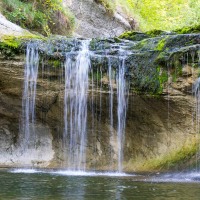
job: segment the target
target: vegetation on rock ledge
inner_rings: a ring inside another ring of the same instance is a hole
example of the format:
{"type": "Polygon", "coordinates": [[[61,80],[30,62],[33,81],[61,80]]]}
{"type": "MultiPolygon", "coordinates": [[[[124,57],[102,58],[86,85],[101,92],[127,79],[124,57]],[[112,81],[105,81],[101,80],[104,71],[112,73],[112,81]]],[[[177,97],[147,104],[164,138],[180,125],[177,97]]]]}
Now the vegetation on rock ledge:
{"type": "Polygon", "coordinates": [[[33,0],[35,1],[29,0],[0,0],[2,7],[0,10],[10,21],[19,25],[24,28],[34,31],[36,31],[44,35],[57,34],[65,35],[69,35],[72,31],[74,27],[74,18],[70,11],[63,8],[60,0],[52,0],[54,1],[46,0],[33,0]]]}
{"type": "Polygon", "coordinates": [[[4,36],[0,39],[0,51],[3,56],[7,58],[13,57],[17,54],[22,53],[20,52],[24,51],[23,44],[24,43],[28,40],[28,41],[32,39],[43,39],[42,37],[35,35],[31,34],[31,35],[18,36],[18,37],[8,35],[4,36]]]}

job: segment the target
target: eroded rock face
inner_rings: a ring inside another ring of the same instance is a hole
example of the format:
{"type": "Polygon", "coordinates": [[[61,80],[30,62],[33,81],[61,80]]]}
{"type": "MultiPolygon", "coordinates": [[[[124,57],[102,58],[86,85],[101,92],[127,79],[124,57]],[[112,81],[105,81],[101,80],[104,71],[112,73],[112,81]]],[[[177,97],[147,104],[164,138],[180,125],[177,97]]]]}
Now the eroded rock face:
{"type": "MultiPolygon", "coordinates": [[[[20,135],[21,105],[23,85],[24,58],[22,56],[14,59],[16,61],[1,59],[0,65],[1,69],[0,82],[1,91],[0,96],[0,130],[1,144],[0,149],[1,153],[0,166],[24,166],[47,167],[65,167],[64,163],[65,151],[63,145],[63,131],[64,89],[62,68],[56,68],[49,66],[44,71],[40,68],[37,88],[36,105],[37,114],[35,127],[36,129],[36,138],[32,139],[32,145],[28,150],[24,152],[22,139],[20,135]]],[[[125,141],[124,148],[124,171],[139,171],[148,169],[142,168],[142,164],[149,160],[159,157],[182,148],[188,140],[192,140],[195,136],[195,129],[192,125],[194,122],[192,116],[194,112],[194,98],[191,96],[183,96],[182,92],[181,94],[174,96],[153,97],[139,96],[134,94],[130,95],[129,100],[127,116],[125,141]]],[[[109,94],[106,90],[101,94],[99,90],[89,94],[88,102],[87,143],[87,168],[102,170],[116,169],[117,161],[117,153],[118,149],[116,131],[117,133],[117,102],[116,95],[114,95],[114,125],[110,127],[109,111],[108,107],[109,103],[109,94]],[[110,133],[112,127],[112,138],[110,133]]]]}
{"type": "MultiPolygon", "coordinates": [[[[111,128],[109,109],[109,103],[108,56],[113,57],[112,66],[116,73],[119,62],[119,45],[123,46],[123,50],[130,53],[126,55],[126,64],[127,68],[126,77],[130,78],[131,88],[129,96],[125,135],[124,152],[124,170],[129,172],[165,169],[195,155],[197,142],[196,116],[195,105],[196,100],[192,95],[192,87],[198,77],[198,43],[199,35],[195,35],[158,37],[142,41],[129,42],[122,40],[111,39],[105,40],[93,40],[90,45],[94,83],[90,82],[88,94],[87,133],[87,154],[86,165],[88,169],[107,170],[117,170],[118,145],[117,140],[117,100],[116,87],[114,83],[113,108],[113,124],[111,128]],[[148,88],[154,87],[159,82],[158,88],[163,89],[156,93],[148,88]],[[181,43],[174,44],[176,48],[170,43],[181,38],[181,43]],[[161,61],[157,59],[163,51],[165,55],[161,61]],[[148,87],[147,83],[155,85],[148,87]],[[101,70],[103,75],[98,76],[101,70]],[[185,48],[183,52],[178,50],[185,48]],[[163,46],[163,39],[166,40],[163,46]],[[167,62],[163,64],[166,58],[167,62]],[[150,79],[153,75],[154,79],[150,79]]],[[[24,143],[20,127],[22,116],[22,99],[24,76],[24,55],[19,54],[10,57],[2,51],[0,59],[0,137],[2,142],[0,146],[1,157],[0,166],[21,166],[54,167],[58,168],[66,166],[66,147],[63,142],[64,122],[64,68],[65,54],[73,47],[75,51],[79,50],[80,40],[68,40],[61,38],[46,42],[37,41],[41,58],[37,83],[35,132],[36,136],[31,141],[28,150],[24,150],[24,143]]],[[[33,125],[29,128],[33,130],[33,125]]]]}
{"type": "Polygon", "coordinates": [[[0,95],[0,100],[1,104],[0,109],[0,130],[1,144],[0,148],[1,156],[1,166],[22,166],[39,166],[44,167],[49,165],[49,163],[53,158],[54,152],[52,148],[52,136],[51,131],[48,126],[38,122],[35,126],[36,138],[31,138],[32,142],[29,147],[28,150],[24,151],[26,141],[23,141],[22,134],[20,128],[21,124],[22,104],[23,79],[24,71],[24,56],[20,57],[15,57],[15,60],[5,60],[1,58],[0,65],[1,66],[0,85],[1,90],[0,95]]]}
{"type": "Polygon", "coordinates": [[[109,14],[106,10],[102,5],[97,3],[93,0],[64,0],[63,5],[70,8],[70,9],[74,14],[76,18],[76,22],[77,26],[75,33],[79,36],[88,38],[92,38],[96,37],[101,38],[118,36],[126,30],[132,29],[131,28],[131,27],[127,19],[126,19],[119,13],[114,13],[114,15],[109,14]]]}

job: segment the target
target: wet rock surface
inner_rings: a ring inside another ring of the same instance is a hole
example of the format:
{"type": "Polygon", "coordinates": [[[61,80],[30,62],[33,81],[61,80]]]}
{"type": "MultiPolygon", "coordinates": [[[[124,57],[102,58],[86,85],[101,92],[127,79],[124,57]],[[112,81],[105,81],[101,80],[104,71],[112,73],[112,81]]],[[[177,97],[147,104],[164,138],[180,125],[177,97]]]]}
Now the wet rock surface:
{"type": "MultiPolygon", "coordinates": [[[[110,61],[114,71],[118,72],[118,64],[124,57],[126,64],[126,77],[131,86],[128,105],[124,151],[124,170],[129,171],[152,170],[151,160],[168,155],[181,149],[188,145],[188,141],[192,141],[196,139],[195,119],[195,99],[192,95],[192,86],[198,77],[199,55],[199,33],[189,35],[163,35],[138,41],[128,41],[123,39],[91,40],[90,49],[94,81],[90,85],[88,97],[87,152],[87,169],[107,170],[116,168],[117,154],[118,147],[116,138],[117,124],[117,103],[116,90],[114,86],[114,124],[110,128],[109,109],[108,62],[110,61]],[[113,135],[109,135],[111,128],[113,135]]],[[[64,95],[64,69],[63,65],[67,52],[73,57],[80,48],[80,41],[77,39],[55,38],[46,41],[37,40],[41,58],[37,83],[36,108],[36,114],[37,140],[38,148],[27,161],[15,160],[16,152],[20,151],[20,122],[22,115],[22,98],[24,75],[24,67],[25,63],[23,53],[7,59],[1,53],[0,62],[1,73],[0,78],[0,123],[1,153],[6,159],[1,159],[1,166],[17,166],[24,165],[43,167],[64,167],[63,131],[64,127],[63,121],[64,95]]],[[[37,144],[33,141],[33,146],[37,144]]]]}
{"type": "MultiPolygon", "coordinates": [[[[108,64],[108,62],[111,62],[112,67],[117,70],[119,63],[123,59],[125,59],[126,71],[126,77],[130,80],[131,88],[135,91],[143,93],[161,94],[163,91],[163,87],[169,86],[175,90],[179,90],[182,92],[191,94],[192,83],[197,79],[198,69],[199,64],[200,34],[163,34],[164,33],[155,37],[145,34],[147,38],[143,39],[125,40],[125,37],[104,39],[94,39],[90,41],[90,54],[92,67],[95,73],[98,71],[102,71],[106,73],[108,64]],[[177,87],[176,84],[176,79],[184,83],[177,87]]],[[[75,57],[80,49],[81,41],[83,39],[68,39],[64,37],[56,37],[44,42],[38,40],[39,52],[47,59],[64,61],[67,52],[71,57],[75,57]]],[[[135,36],[142,34],[136,32],[135,36]]]]}

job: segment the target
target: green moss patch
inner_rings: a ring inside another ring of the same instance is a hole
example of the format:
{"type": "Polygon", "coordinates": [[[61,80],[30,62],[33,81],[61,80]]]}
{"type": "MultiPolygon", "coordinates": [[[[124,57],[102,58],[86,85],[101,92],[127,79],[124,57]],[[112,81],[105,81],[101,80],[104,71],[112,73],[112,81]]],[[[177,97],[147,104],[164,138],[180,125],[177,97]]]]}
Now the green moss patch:
{"type": "Polygon", "coordinates": [[[13,36],[7,35],[3,36],[0,40],[0,51],[3,56],[4,54],[4,57],[13,57],[17,54],[22,53],[23,49],[22,44],[27,41],[33,39],[44,39],[43,37],[31,34],[25,34],[27,35],[19,36],[13,36]]]}
{"type": "Polygon", "coordinates": [[[4,57],[13,57],[20,52],[19,46],[20,48],[21,43],[20,39],[13,36],[4,36],[0,41],[0,51],[3,56],[4,54],[4,57]]]}
{"type": "Polygon", "coordinates": [[[146,34],[151,37],[155,37],[168,34],[167,32],[160,30],[155,30],[157,29],[145,32],[145,34],[146,34]]]}
{"type": "Polygon", "coordinates": [[[149,36],[144,33],[132,31],[129,31],[125,32],[121,35],[118,37],[121,39],[123,39],[135,41],[139,41],[149,37],[149,36]]]}
{"type": "Polygon", "coordinates": [[[175,32],[179,34],[185,34],[196,33],[200,33],[200,24],[198,24],[198,25],[186,27],[184,27],[180,29],[175,30],[174,32],[175,32]]]}
{"type": "Polygon", "coordinates": [[[163,38],[165,39],[161,39],[158,43],[155,49],[155,50],[159,51],[163,51],[166,44],[166,39],[168,38],[163,38]]]}
{"type": "Polygon", "coordinates": [[[16,49],[20,46],[20,40],[17,38],[13,36],[4,36],[1,41],[1,47],[7,47],[11,48],[16,49]]]}
{"type": "Polygon", "coordinates": [[[183,169],[185,165],[186,168],[188,162],[195,156],[199,149],[198,146],[198,140],[195,136],[194,138],[189,141],[188,141],[182,146],[178,149],[175,149],[175,150],[161,156],[157,158],[149,159],[142,163],[138,163],[136,167],[135,165],[135,170],[138,171],[164,171],[176,169],[178,167],[182,167],[183,169]]]}

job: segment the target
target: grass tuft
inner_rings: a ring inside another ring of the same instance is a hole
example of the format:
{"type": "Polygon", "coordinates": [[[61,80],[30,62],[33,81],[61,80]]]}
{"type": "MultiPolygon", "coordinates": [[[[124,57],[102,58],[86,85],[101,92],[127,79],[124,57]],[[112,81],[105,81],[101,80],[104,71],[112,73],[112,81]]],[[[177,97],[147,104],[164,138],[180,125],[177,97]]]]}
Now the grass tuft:
{"type": "Polygon", "coordinates": [[[70,11],[63,8],[61,0],[24,0],[1,0],[1,12],[5,15],[7,19],[16,24],[22,27],[32,31],[36,31],[46,36],[48,36],[51,34],[70,35],[73,30],[75,22],[74,17],[70,11]]]}

